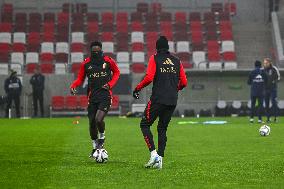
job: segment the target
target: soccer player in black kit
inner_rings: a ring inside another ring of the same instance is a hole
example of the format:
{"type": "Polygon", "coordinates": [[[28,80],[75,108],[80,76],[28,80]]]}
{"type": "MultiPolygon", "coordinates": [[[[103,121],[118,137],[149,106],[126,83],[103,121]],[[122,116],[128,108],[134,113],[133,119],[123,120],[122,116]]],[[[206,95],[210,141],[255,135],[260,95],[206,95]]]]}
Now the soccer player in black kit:
{"type": "Polygon", "coordinates": [[[156,42],[156,47],[157,53],[150,57],[148,65],[146,74],[144,78],[136,87],[133,92],[133,97],[137,99],[139,98],[139,92],[153,81],[152,94],[148,103],[145,109],[144,114],[140,123],[140,127],[144,137],[144,139],[150,152],[150,158],[149,162],[144,166],[147,168],[155,168],[162,169],[162,159],[164,155],[167,139],[166,133],[169,122],[177,104],[178,95],[178,91],[182,89],[187,86],[187,79],[182,65],[179,59],[169,53],[169,47],[167,37],[161,36],[156,42]],[[150,127],[154,122],[157,118],[159,116],[159,120],[157,128],[158,132],[158,151],[156,151],[152,133],[150,127]]]}
{"type": "Polygon", "coordinates": [[[72,94],[76,94],[76,87],[81,86],[87,76],[88,80],[88,99],[89,103],[88,108],[89,128],[90,136],[92,140],[93,148],[90,157],[93,157],[93,153],[98,149],[102,149],[104,145],[105,135],[105,124],[104,119],[111,106],[112,96],[112,89],[116,83],[119,77],[120,73],[115,61],[110,57],[103,54],[101,42],[92,42],[90,47],[91,49],[91,56],[85,59],[82,63],[76,80],[71,84],[70,88],[72,94]]]}

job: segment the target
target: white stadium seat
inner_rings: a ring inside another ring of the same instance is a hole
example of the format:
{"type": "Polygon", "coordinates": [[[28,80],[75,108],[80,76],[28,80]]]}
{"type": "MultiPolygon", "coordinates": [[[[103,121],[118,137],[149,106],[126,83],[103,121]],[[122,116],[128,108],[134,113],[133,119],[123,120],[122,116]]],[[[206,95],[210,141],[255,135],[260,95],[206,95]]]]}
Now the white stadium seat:
{"type": "Polygon", "coordinates": [[[66,74],[66,65],[62,63],[56,63],[55,66],[55,74],[59,75],[66,74]]]}
{"type": "Polygon", "coordinates": [[[235,50],[235,48],[234,41],[222,41],[222,45],[221,43],[222,48],[222,52],[234,52],[235,50]]]}
{"type": "Polygon", "coordinates": [[[189,42],[187,41],[178,41],[177,43],[177,47],[176,52],[190,52],[189,47],[189,42]]]}
{"type": "Polygon", "coordinates": [[[71,37],[71,42],[74,43],[84,43],[84,33],[82,32],[72,32],[71,37]]]}
{"type": "Polygon", "coordinates": [[[8,64],[2,64],[1,62],[0,67],[0,75],[8,75],[9,73],[9,71],[8,64]]]}
{"type": "Polygon", "coordinates": [[[222,65],[223,63],[219,61],[217,62],[209,62],[209,69],[214,70],[218,70],[222,69],[222,65]]]}
{"type": "Polygon", "coordinates": [[[43,42],[41,45],[41,52],[44,53],[50,53],[54,54],[54,44],[51,42],[43,42]]]}
{"type": "Polygon", "coordinates": [[[1,32],[0,35],[0,43],[9,43],[10,45],[11,41],[11,33],[7,32],[1,32]]]}
{"type": "Polygon", "coordinates": [[[18,64],[11,63],[10,65],[10,69],[11,69],[17,72],[17,74],[21,75],[22,73],[22,65],[18,64]]]}
{"type": "Polygon", "coordinates": [[[129,63],[130,59],[129,58],[129,53],[127,52],[117,52],[117,59],[116,59],[118,63],[129,63]]]}
{"type": "Polygon", "coordinates": [[[192,57],[193,63],[194,63],[197,68],[201,62],[202,63],[206,62],[206,58],[205,53],[204,51],[195,51],[192,53],[192,57]]]}
{"type": "Polygon", "coordinates": [[[133,52],[132,55],[132,63],[145,63],[145,53],[143,52],[133,52]]]}
{"type": "Polygon", "coordinates": [[[144,33],[142,32],[132,32],[131,35],[131,43],[138,42],[144,43],[144,33]]]}
{"type": "Polygon", "coordinates": [[[26,33],[22,32],[15,32],[13,35],[13,42],[16,43],[21,43],[26,44],[26,33]]]}
{"type": "Polygon", "coordinates": [[[83,62],[84,58],[84,57],[83,53],[79,52],[74,52],[72,53],[71,54],[71,63],[79,63],[83,62]]]}
{"type": "Polygon", "coordinates": [[[173,53],[177,52],[175,51],[174,42],[172,41],[168,41],[169,48],[169,52],[173,53]]]}
{"type": "Polygon", "coordinates": [[[102,42],[102,48],[103,52],[110,53],[114,53],[114,43],[112,42],[102,42]]]}
{"type": "Polygon", "coordinates": [[[64,53],[68,54],[69,52],[69,46],[67,42],[57,42],[56,45],[56,53],[64,53]]]}
{"type": "Polygon", "coordinates": [[[130,64],[128,63],[119,63],[118,66],[121,74],[130,74],[130,64]]]}
{"type": "Polygon", "coordinates": [[[11,63],[18,63],[22,65],[24,65],[24,54],[19,52],[13,52],[15,53],[11,53],[11,63]]]}
{"type": "Polygon", "coordinates": [[[39,57],[38,53],[34,52],[29,52],[27,53],[26,54],[26,64],[33,63],[38,63],[39,61],[39,57]]]}

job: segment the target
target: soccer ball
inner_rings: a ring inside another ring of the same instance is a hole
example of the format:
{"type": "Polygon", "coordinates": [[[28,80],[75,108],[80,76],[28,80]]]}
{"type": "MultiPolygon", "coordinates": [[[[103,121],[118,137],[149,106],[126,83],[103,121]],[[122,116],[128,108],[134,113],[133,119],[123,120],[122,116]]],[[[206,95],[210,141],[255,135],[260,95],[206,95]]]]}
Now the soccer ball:
{"type": "Polygon", "coordinates": [[[265,125],[264,125],[260,127],[259,132],[261,136],[268,136],[269,135],[271,130],[269,126],[265,125]]]}
{"type": "Polygon", "coordinates": [[[93,154],[93,158],[95,159],[97,163],[106,163],[108,160],[108,152],[104,149],[97,149],[93,154]]]}

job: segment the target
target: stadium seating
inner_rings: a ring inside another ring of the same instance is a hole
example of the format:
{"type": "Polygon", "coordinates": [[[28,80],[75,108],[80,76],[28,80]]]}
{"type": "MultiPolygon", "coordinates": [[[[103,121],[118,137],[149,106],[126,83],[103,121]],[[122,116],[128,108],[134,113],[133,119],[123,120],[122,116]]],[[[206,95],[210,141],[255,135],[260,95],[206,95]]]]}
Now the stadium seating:
{"type": "MultiPolygon", "coordinates": [[[[129,13],[125,11],[119,11],[115,14],[109,11],[95,12],[87,12],[87,5],[83,3],[72,4],[66,2],[62,7],[62,12],[29,12],[29,13],[18,11],[14,13],[14,7],[10,4],[3,6],[7,12],[1,12],[0,33],[0,62],[5,62],[7,63],[15,61],[20,62],[25,68],[25,64],[42,62],[45,63],[68,63],[68,55],[70,52],[70,63],[80,63],[88,52],[87,49],[90,42],[96,40],[102,40],[105,54],[114,57],[115,53],[129,51],[131,55],[137,56],[137,52],[144,52],[144,61],[134,62],[132,56],[130,60],[133,63],[144,63],[145,58],[155,53],[155,41],[159,35],[165,35],[169,40],[170,52],[175,53],[180,57],[187,68],[191,68],[193,62],[196,68],[194,56],[191,57],[191,52],[202,51],[205,53],[205,60],[208,64],[208,69],[222,69],[224,63],[224,68],[230,68],[237,67],[237,63],[232,28],[231,16],[236,14],[236,3],[227,3],[223,4],[213,2],[210,10],[189,12],[178,11],[174,13],[164,11],[160,3],[138,3],[136,11],[129,13]],[[18,61],[13,53],[23,53],[24,61],[20,57],[18,61]],[[72,8],[71,21],[68,13],[70,4],[72,8]],[[71,24],[71,31],[69,31],[69,24],[71,24]]],[[[54,72],[58,69],[55,65],[54,72]]]]}

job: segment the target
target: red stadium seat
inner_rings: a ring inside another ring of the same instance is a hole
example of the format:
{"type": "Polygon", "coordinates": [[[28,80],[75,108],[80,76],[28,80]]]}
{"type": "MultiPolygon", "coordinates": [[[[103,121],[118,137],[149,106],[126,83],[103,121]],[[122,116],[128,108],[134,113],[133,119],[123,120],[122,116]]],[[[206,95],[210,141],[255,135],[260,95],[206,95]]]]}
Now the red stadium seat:
{"type": "Polygon", "coordinates": [[[68,61],[68,54],[64,53],[57,53],[55,56],[55,61],[58,63],[67,63],[68,61]]]}
{"type": "Polygon", "coordinates": [[[43,32],[52,33],[54,33],[55,29],[54,23],[50,22],[51,23],[47,22],[44,22],[43,25],[43,32]]]}
{"type": "Polygon", "coordinates": [[[116,15],[116,24],[121,23],[127,23],[128,21],[128,13],[126,12],[117,12],[116,15]]]}
{"type": "Polygon", "coordinates": [[[90,22],[88,22],[87,25],[87,32],[89,33],[93,33],[91,32],[95,33],[99,31],[98,22],[94,21],[90,22]]]}
{"type": "Polygon", "coordinates": [[[173,32],[172,23],[168,21],[162,21],[160,24],[161,32],[170,31],[168,32],[173,32]]]}
{"type": "Polygon", "coordinates": [[[21,43],[13,43],[12,46],[12,51],[15,52],[26,52],[26,49],[25,44],[21,43]]]}
{"type": "Polygon", "coordinates": [[[103,34],[102,32],[101,41],[106,42],[113,42],[114,40],[113,32],[104,32],[103,34]]]}
{"type": "Polygon", "coordinates": [[[78,99],[77,106],[80,108],[78,109],[85,110],[86,110],[88,106],[88,97],[85,95],[80,95],[79,97],[78,95],[78,99]]]}
{"type": "Polygon", "coordinates": [[[225,31],[229,30],[232,31],[232,25],[231,21],[220,21],[220,25],[219,28],[220,26],[220,31],[225,31]]]}
{"type": "Polygon", "coordinates": [[[101,29],[102,27],[102,32],[114,32],[114,24],[112,23],[106,23],[102,24],[101,29]]]}
{"type": "Polygon", "coordinates": [[[134,73],[144,73],[144,72],[146,68],[144,64],[140,63],[132,63],[131,68],[131,69],[133,72],[134,73]]]}
{"type": "Polygon", "coordinates": [[[207,48],[208,52],[211,51],[215,51],[219,52],[219,45],[217,40],[209,40],[211,41],[207,41],[207,48]]]}
{"type": "Polygon", "coordinates": [[[33,74],[35,70],[38,66],[38,64],[36,63],[28,63],[30,64],[26,64],[26,73],[31,74],[33,74]]]}
{"type": "Polygon", "coordinates": [[[75,9],[74,4],[70,3],[64,3],[62,6],[62,12],[66,13],[73,12],[74,12],[74,7],[75,9]]]}
{"type": "Polygon", "coordinates": [[[10,13],[11,14],[7,14],[3,12],[1,12],[1,22],[6,23],[12,23],[13,19],[13,15],[10,13]]]}
{"type": "Polygon", "coordinates": [[[101,20],[103,25],[107,23],[113,23],[114,19],[113,18],[113,13],[111,12],[104,12],[101,14],[102,18],[101,20]]]}
{"type": "Polygon", "coordinates": [[[69,21],[69,14],[65,12],[59,12],[57,15],[57,19],[58,25],[68,25],[69,21]]]}
{"type": "Polygon", "coordinates": [[[186,13],[184,12],[176,12],[175,15],[175,23],[177,23],[186,24],[186,13]]]}
{"type": "Polygon", "coordinates": [[[49,53],[41,53],[40,56],[40,63],[50,63],[48,64],[53,63],[54,59],[53,54],[49,53]]]}
{"type": "Polygon", "coordinates": [[[7,52],[0,52],[0,63],[8,63],[9,61],[9,53],[7,52]]]}
{"type": "Polygon", "coordinates": [[[116,25],[116,32],[121,32],[128,33],[128,23],[126,22],[127,23],[122,22],[118,22],[116,25]]]}
{"type": "Polygon", "coordinates": [[[235,52],[224,52],[223,55],[223,60],[225,61],[229,61],[227,62],[232,61],[236,61],[236,56],[235,52]]]}
{"type": "Polygon", "coordinates": [[[136,42],[131,44],[132,50],[133,51],[144,51],[144,44],[142,43],[136,42]]]}
{"type": "Polygon", "coordinates": [[[202,31],[202,23],[199,21],[194,21],[190,22],[190,28],[191,32],[200,31],[202,31]]]}
{"type": "Polygon", "coordinates": [[[45,42],[55,42],[55,38],[54,33],[44,32],[42,37],[42,41],[45,42]]]}
{"type": "Polygon", "coordinates": [[[187,28],[188,26],[186,24],[178,22],[179,23],[175,23],[174,26],[174,31],[177,32],[183,33],[181,32],[187,32],[187,28]]]}
{"type": "Polygon", "coordinates": [[[77,74],[79,71],[81,64],[79,63],[73,63],[71,66],[71,73],[73,73],[77,74]]]}
{"type": "Polygon", "coordinates": [[[6,43],[0,43],[0,52],[3,53],[9,53],[10,51],[10,44],[6,43]]]}
{"type": "Polygon", "coordinates": [[[233,40],[233,35],[232,31],[228,30],[229,31],[221,31],[220,36],[221,41],[230,40],[230,41],[233,40]]]}
{"type": "Polygon", "coordinates": [[[193,68],[193,64],[188,62],[182,62],[183,68],[186,69],[192,69],[193,68]]]}
{"type": "Polygon", "coordinates": [[[214,21],[215,23],[215,14],[212,12],[205,12],[203,16],[204,16],[204,20],[205,22],[214,21]]]}
{"type": "Polygon", "coordinates": [[[132,33],[134,31],[143,31],[144,30],[143,27],[142,23],[140,22],[135,21],[131,23],[131,29],[132,33]]]}
{"type": "Polygon", "coordinates": [[[203,35],[201,31],[195,31],[191,33],[191,39],[192,43],[202,43],[203,41],[203,35]]]}
{"type": "Polygon", "coordinates": [[[0,23],[0,32],[7,32],[11,33],[12,31],[12,24],[10,23],[0,23]]]}
{"type": "Polygon", "coordinates": [[[220,62],[221,60],[221,56],[219,52],[220,51],[208,51],[208,58],[209,62],[220,62]]]}
{"type": "Polygon", "coordinates": [[[166,36],[168,40],[169,41],[173,41],[173,32],[171,31],[161,31],[161,35],[166,36]]]}
{"type": "Polygon", "coordinates": [[[51,104],[52,110],[63,110],[64,108],[64,97],[62,96],[52,96],[51,104]]]}
{"type": "Polygon", "coordinates": [[[71,46],[71,52],[84,52],[85,50],[84,51],[85,45],[82,43],[72,43],[71,46]]]}
{"type": "Polygon", "coordinates": [[[218,39],[218,35],[216,31],[207,31],[206,36],[208,41],[209,40],[217,40],[218,39]]]}
{"type": "Polygon", "coordinates": [[[54,71],[54,64],[48,63],[41,63],[40,66],[41,73],[48,74],[52,74],[54,71]]]}
{"type": "Polygon", "coordinates": [[[65,108],[68,110],[76,110],[78,107],[77,100],[77,96],[66,96],[65,99],[65,108]]]}
{"type": "Polygon", "coordinates": [[[190,60],[190,53],[188,52],[178,52],[177,54],[177,58],[178,56],[179,58],[182,62],[189,62],[190,60]]]}

